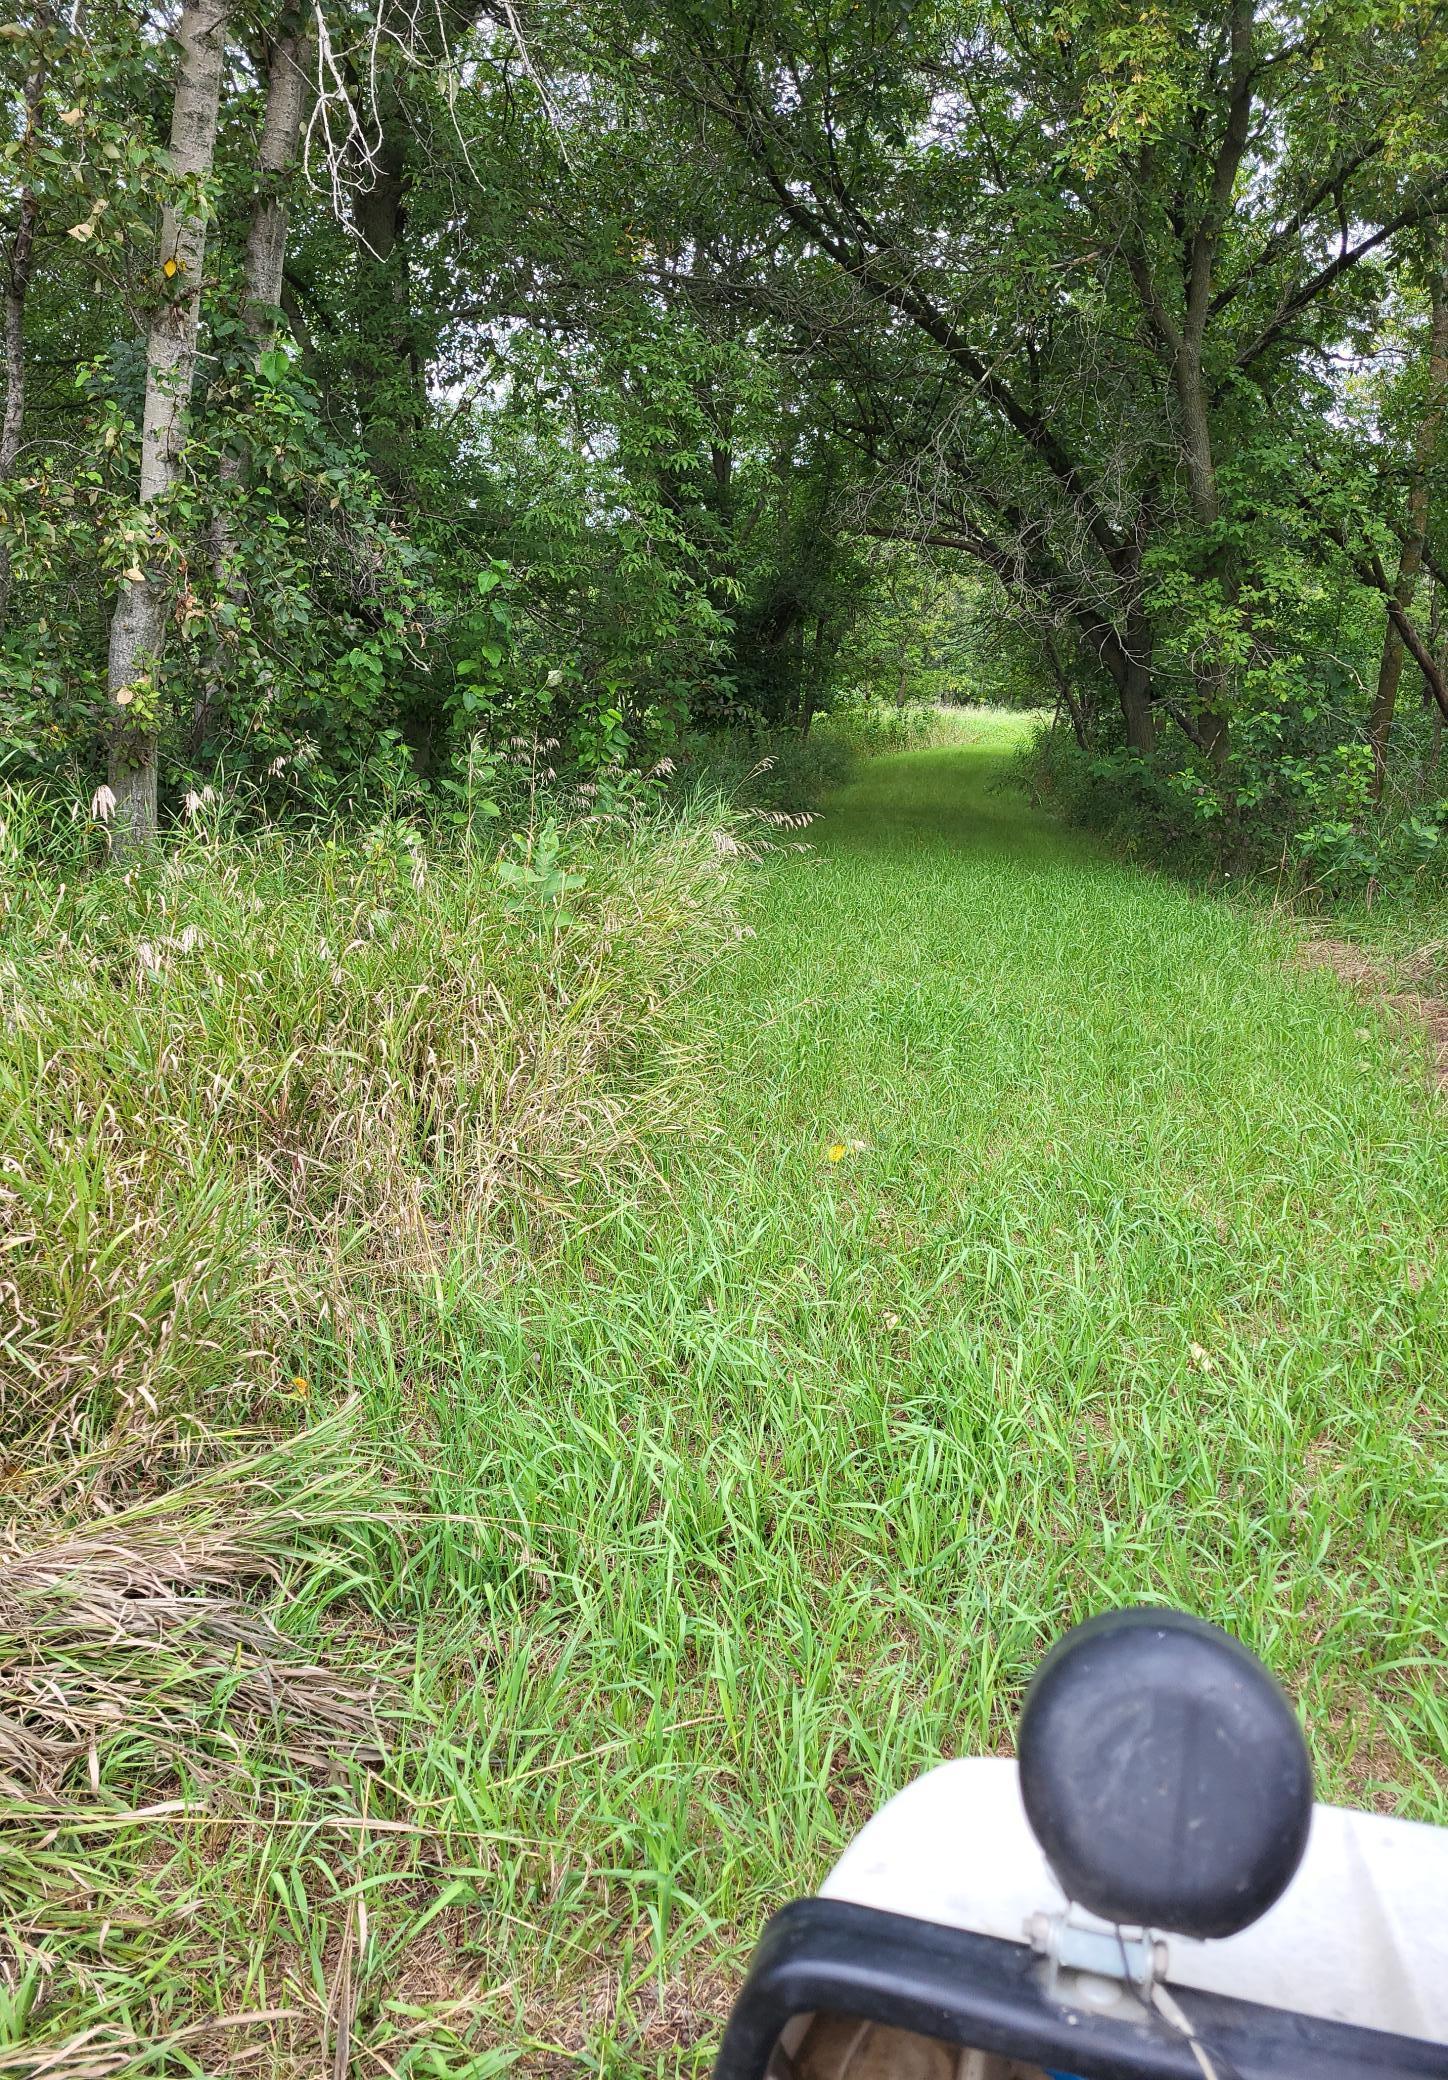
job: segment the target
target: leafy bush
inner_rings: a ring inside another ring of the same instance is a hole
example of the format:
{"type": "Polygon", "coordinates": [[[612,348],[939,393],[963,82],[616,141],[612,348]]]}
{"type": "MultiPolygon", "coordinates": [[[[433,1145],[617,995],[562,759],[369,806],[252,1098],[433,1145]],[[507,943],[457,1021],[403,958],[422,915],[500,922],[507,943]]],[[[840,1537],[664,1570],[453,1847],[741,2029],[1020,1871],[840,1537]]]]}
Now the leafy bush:
{"type": "Polygon", "coordinates": [[[1255,767],[1236,761],[1225,784],[1201,765],[1138,757],[1116,747],[1088,753],[1060,725],[1040,724],[1016,764],[1015,777],[1036,804],[1049,807],[1074,824],[1096,831],[1125,853],[1200,871],[1222,866],[1285,875],[1297,886],[1337,899],[1377,891],[1402,893],[1417,879],[1443,865],[1448,802],[1403,791],[1377,806],[1370,795],[1371,757],[1365,744],[1335,744],[1255,767]]]}
{"type": "Polygon", "coordinates": [[[1211,821],[1198,815],[1178,773],[1115,747],[1094,752],[1083,750],[1068,730],[1045,720],[1036,726],[1014,765],[1013,776],[1034,804],[1052,809],[1070,823],[1097,832],[1124,853],[1152,858],[1170,856],[1207,866],[1215,856],[1217,833],[1211,821]]]}

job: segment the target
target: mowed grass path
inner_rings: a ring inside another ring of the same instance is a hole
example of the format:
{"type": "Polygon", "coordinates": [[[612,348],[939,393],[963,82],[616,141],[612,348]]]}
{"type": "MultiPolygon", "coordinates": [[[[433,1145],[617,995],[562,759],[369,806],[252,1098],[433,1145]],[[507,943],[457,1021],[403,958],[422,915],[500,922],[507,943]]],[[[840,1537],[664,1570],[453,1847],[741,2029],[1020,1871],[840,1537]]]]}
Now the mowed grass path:
{"type": "MultiPolygon", "coordinates": [[[[1325,976],[1294,973],[1285,930],[1102,857],[998,786],[1019,723],[973,719],[964,742],[873,762],[810,832],[812,850],[768,861],[749,894],[750,938],[694,1005],[692,1040],[713,1062],[717,1109],[663,1157],[667,1198],[626,1203],[563,1240],[563,1261],[501,1298],[458,1298],[438,1360],[443,1504],[509,1527],[487,1563],[469,1537],[433,1550],[426,1603],[441,1642],[472,1609],[487,1638],[416,1766],[414,1793],[445,1782],[483,1828],[515,1842],[482,1894],[520,1918],[497,1931],[497,1959],[525,1981],[557,1970],[569,2044],[630,2065],[711,2033],[720,1982],[770,1906],[815,1883],[868,1808],[940,1756],[1009,1745],[1021,1684],[1063,1626],[1113,1601],[1166,1599],[1229,1625],[1269,1659],[1304,1709],[1324,1793],[1445,1819],[1445,1481],[1443,1449],[1448,1126],[1414,1082],[1404,1044],[1325,976]],[[640,2038],[613,1997],[579,2008],[564,1988],[616,1972],[658,1983],[665,2006],[640,2038]]],[[[441,1661],[424,1639],[419,1702],[430,1715],[441,1661]]],[[[536,2005],[525,1997],[516,2027],[537,2041],[536,2005]]]]}
{"type": "MultiPolygon", "coordinates": [[[[351,1562],[286,1603],[284,1623],[332,1653],[338,1619],[394,1653],[403,1692],[384,1765],[323,1787],[270,1774],[247,1813],[233,1785],[181,1782],[182,1796],[229,1801],[219,1823],[86,1837],[86,1895],[65,1939],[86,1972],[81,2015],[133,2016],[146,2038],[214,2010],[285,2008],[274,2072],[321,2071],[350,2015],[350,2070],[430,2080],[494,2080],[511,2065],[641,2076],[707,2062],[741,1962],[767,1911],[817,1881],[870,1808],[941,1756],[1009,1746],[1022,1683],[1062,1627],[1113,1601],[1167,1599],[1226,1623],[1267,1656],[1303,1706],[1323,1792],[1446,1820],[1444,1391],[1448,1122],[1413,1080],[1409,1048],[1326,976],[1293,972],[1285,930],[1106,859],[998,787],[1020,724],[973,717],[961,742],[872,763],[809,835],[749,876],[749,937],[687,1006],[688,1045],[709,1064],[712,1101],[688,1137],[661,1139],[658,1179],[440,1275],[409,1330],[353,1350],[348,1383],[417,1494],[404,1531],[359,1532],[351,1562]]],[[[49,1852],[59,1882],[78,1853],[67,1838],[49,1852]]]]}

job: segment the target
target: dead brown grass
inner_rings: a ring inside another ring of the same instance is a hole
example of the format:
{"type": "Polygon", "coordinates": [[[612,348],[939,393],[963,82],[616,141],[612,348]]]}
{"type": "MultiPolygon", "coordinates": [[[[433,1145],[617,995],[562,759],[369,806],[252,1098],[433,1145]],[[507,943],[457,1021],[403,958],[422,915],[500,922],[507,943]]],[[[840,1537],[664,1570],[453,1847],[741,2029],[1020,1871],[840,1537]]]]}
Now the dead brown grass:
{"type": "Polygon", "coordinates": [[[82,1764],[96,1786],[102,1748],[121,1737],[153,1745],[159,1768],[204,1734],[233,1740],[259,1723],[283,1727],[290,1754],[304,1768],[324,1769],[340,1755],[377,1756],[376,1687],[351,1681],[299,1654],[257,1601],[323,1555],[324,1542],[340,1525],[377,1512],[383,1490],[375,1468],[350,1448],[350,1410],[334,1418],[279,1445],[256,1445],[100,1518],[75,1505],[58,1519],[44,1509],[13,1517],[0,1533],[0,1786],[12,1799],[54,1798],[78,1784],[82,1764]]]}
{"type": "Polygon", "coordinates": [[[1424,1073],[1430,1089],[1438,1096],[1448,1093],[1448,999],[1419,987],[1403,986],[1436,977],[1441,948],[1428,948],[1402,962],[1391,962],[1349,941],[1326,935],[1315,935],[1303,943],[1300,959],[1303,967],[1331,972],[1366,1002],[1381,1006],[1410,1034],[1422,1039],[1424,1050],[1424,1073]]]}

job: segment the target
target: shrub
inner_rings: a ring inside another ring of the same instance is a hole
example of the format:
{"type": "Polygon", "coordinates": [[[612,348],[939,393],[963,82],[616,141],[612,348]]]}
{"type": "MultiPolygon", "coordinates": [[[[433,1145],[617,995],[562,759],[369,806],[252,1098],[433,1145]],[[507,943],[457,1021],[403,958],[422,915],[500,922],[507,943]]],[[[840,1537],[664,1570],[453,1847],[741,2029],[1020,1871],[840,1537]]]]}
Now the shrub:
{"type": "Polygon", "coordinates": [[[1076,825],[1099,832],[1118,850],[1195,872],[1229,865],[1234,872],[1259,872],[1333,899],[1390,891],[1400,896],[1421,877],[1442,872],[1448,803],[1393,794],[1380,805],[1370,795],[1371,760],[1365,746],[1338,746],[1320,757],[1280,761],[1269,789],[1236,771],[1225,791],[1215,777],[1195,767],[1139,757],[1120,749],[1085,752],[1065,729],[1042,722],[1017,760],[1014,776],[1036,804],[1049,807],[1076,825]]]}
{"type": "Polygon", "coordinates": [[[1037,806],[1046,806],[1074,825],[1097,832],[1121,852],[1155,859],[1171,854],[1180,861],[1208,867],[1216,855],[1219,833],[1211,821],[1193,813],[1195,805],[1190,793],[1191,778],[1117,748],[1086,752],[1060,723],[1040,721],[1014,764],[1012,778],[1037,806]]]}

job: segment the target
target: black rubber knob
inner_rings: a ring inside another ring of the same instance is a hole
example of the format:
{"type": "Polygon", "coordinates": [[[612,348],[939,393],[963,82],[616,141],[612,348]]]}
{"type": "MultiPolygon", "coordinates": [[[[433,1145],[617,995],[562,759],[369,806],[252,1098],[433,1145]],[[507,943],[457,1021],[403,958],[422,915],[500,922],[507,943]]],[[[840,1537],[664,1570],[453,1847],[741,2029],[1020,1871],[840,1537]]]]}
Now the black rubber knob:
{"type": "Polygon", "coordinates": [[[1306,1848],[1314,1793],[1308,1754],[1292,1708],[1267,1670],[1240,1642],[1202,1620],[1170,1610],[1134,1608],[1097,1616],[1065,1634],[1042,1663],[1027,1697],[1019,1731],[1020,1785],[1029,1821],[1067,1898],[1113,1922],[1199,1937],[1228,1936],[1255,1921],[1286,1889],[1306,1848]]]}

